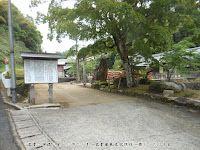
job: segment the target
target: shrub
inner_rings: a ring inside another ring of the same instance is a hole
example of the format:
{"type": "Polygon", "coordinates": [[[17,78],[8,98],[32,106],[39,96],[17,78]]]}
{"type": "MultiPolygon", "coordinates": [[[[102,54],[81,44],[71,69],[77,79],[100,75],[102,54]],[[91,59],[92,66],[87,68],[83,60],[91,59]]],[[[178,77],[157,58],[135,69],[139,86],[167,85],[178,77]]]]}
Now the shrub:
{"type": "Polygon", "coordinates": [[[91,88],[98,89],[100,88],[99,83],[99,81],[94,82],[91,86],[91,88]]]}
{"type": "Polygon", "coordinates": [[[17,93],[23,96],[23,97],[27,97],[28,95],[29,90],[30,88],[30,84],[24,84],[24,80],[16,80],[16,89],[17,93]]]}
{"type": "Polygon", "coordinates": [[[150,91],[154,91],[157,92],[162,93],[164,89],[163,88],[161,82],[154,82],[149,85],[149,89],[150,91]]]}
{"type": "Polygon", "coordinates": [[[108,86],[108,82],[106,81],[102,81],[104,82],[99,82],[99,83],[100,88],[102,84],[103,85],[108,86]]]}
{"type": "MultiPolygon", "coordinates": [[[[15,73],[16,75],[16,80],[23,80],[24,78],[24,70],[22,69],[16,69],[15,73]]],[[[11,78],[11,71],[10,71],[6,73],[5,78],[11,78]]]]}
{"type": "Polygon", "coordinates": [[[113,81],[113,84],[114,88],[118,88],[119,82],[120,80],[120,86],[120,87],[125,88],[123,87],[127,87],[126,81],[126,77],[121,77],[117,78],[113,81]],[[120,78],[121,78],[121,82],[120,79],[120,78]]]}
{"type": "Polygon", "coordinates": [[[108,82],[107,81],[99,82],[101,81],[98,81],[94,82],[91,86],[91,88],[98,89],[100,89],[101,85],[103,85],[108,86],[108,82]]]}

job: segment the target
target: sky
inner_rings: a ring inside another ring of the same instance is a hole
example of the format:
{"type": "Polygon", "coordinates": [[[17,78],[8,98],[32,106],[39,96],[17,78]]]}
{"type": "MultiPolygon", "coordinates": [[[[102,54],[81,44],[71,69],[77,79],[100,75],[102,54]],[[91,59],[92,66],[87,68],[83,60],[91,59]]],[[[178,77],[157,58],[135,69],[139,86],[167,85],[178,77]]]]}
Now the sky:
{"type": "MultiPolygon", "coordinates": [[[[37,28],[41,33],[43,37],[42,49],[45,53],[45,51],[49,53],[62,52],[68,50],[74,45],[75,45],[75,41],[71,40],[67,37],[63,38],[61,43],[58,43],[54,38],[51,42],[48,38],[47,40],[48,28],[48,24],[39,24],[41,25],[34,24],[38,27],[37,28]]],[[[11,0],[11,1],[21,12],[25,16],[27,14],[35,19],[37,15],[37,11],[39,11],[46,14],[46,13],[48,9],[48,4],[44,4],[37,8],[34,8],[30,9],[29,7],[31,0],[11,0]]],[[[65,6],[70,7],[68,8],[73,8],[74,4],[74,0],[67,0],[69,1],[65,2],[65,6]]],[[[88,45],[88,44],[92,42],[88,42],[84,41],[85,42],[80,41],[78,42],[79,46],[79,47],[83,47],[88,45]]]]}

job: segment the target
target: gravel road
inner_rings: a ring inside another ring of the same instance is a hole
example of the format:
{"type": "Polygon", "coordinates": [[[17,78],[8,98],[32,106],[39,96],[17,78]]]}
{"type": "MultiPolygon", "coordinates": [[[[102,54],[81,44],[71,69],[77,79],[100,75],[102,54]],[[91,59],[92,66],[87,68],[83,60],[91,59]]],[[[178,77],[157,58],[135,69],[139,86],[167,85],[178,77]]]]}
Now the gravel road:
{"type": "MultiPolygon", "coordinates": [[[[41,109],[36,109],[30,110],[31,113],[45,132],[64,150],[94,150],[98,149],[124,150],[134,149],[149,150],[149,149],[176,150],[182,149],[183,150],[199,150],[200,142],[200,114],[197,112],[190,112],[187,108],[177,107],[155,102],[140,98],[135,98],[116,94],[108,93],[96,90],[81,87],[76,85],[65,84],[54,84],[54,101],[58,102],[62,102],[66,104],[66,108],[57,110],[41,109]]],[[[36,103],[40,103],[39,99],[36,103]]]]}

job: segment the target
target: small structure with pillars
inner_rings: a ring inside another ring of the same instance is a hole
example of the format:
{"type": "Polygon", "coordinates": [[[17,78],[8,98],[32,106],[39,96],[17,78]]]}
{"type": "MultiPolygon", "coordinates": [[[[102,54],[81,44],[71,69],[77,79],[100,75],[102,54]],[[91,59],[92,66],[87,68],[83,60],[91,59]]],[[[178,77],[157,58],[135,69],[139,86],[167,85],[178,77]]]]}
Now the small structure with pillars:
{"type": "Polygon", "coordinates": [[[22,57],[24,61],[24,83],[27,84],[31,84],[30,91],[30,97],[29,101],[31,104],[35,104],[35,90],[34,85],[37,84],[43,84],[45,83],[49,85],[49,103],[53,103],[53,83],[58,83],[58,73],[57,62],[59,58],[59,55],[50,53],[42,53],[24,52],[20,52],[22,57]]]}

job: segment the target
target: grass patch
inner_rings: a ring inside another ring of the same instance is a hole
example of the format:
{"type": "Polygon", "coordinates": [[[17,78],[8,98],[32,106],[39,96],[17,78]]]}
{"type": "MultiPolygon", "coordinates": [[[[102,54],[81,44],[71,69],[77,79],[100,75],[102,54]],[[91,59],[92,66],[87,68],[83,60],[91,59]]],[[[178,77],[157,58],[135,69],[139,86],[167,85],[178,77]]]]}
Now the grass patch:
{"type": "Polygon", "coordinates": [[[122,89],[124,90],[128,92],[128,93],[135,92],[145,92],[145,93],[149,92],[149,85],[144,85],[138,84],[140,85],[130,88],[122,89]]]}
{"type": "Polygon", "coordinates": [[[174,93],[174,96],[177,97],[183,97],[194,98],[198,99],[196,98],[200,99],[200,90],[194,90],[188,89],[184,92],[180,93],[174,93]]]}

